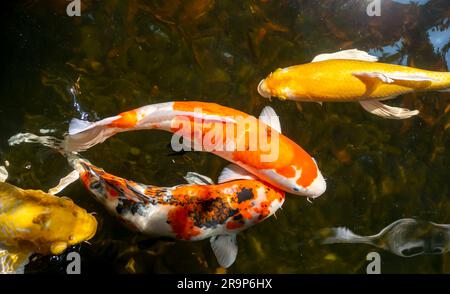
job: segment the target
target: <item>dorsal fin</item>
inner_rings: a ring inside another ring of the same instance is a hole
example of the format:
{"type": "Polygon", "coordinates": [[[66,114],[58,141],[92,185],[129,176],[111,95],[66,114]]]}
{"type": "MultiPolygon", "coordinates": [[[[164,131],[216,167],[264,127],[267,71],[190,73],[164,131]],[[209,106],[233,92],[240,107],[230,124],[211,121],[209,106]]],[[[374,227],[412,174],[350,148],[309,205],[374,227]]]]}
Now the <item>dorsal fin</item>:
{"type": "Polygon", "coordinates": [[[248,180],[255,179],[255,176],[250,173],[244,169],[234,164],[229,164],[224,168],[219,176],[218,181],[218,183],[230,182],[230,181],[246,179],[248,180]]]}
{"type": "Polygon", "coordinates": [[[354,72],[353,76],[357,77],[364,82],[369,81],[374,81],[381,82],[387,84],[398,84],[407,86],[416,89],[418,89],[429,86],[431,82],[435,82],[439,80],[423,75],[417,74],[408,74],[395,72],[395,73],[370,72],[354,72]]]}
{"type": "Polygon", "coordinates": [[[316,62],[335,59],[341,59],[358,60],[362,61],[375,62],[379,59],[375,56],[371,55],[367,52],[356,49],[350,49],[348,50],[344,50],[337,52],[333,53],[321,54],[315,57],[312,61],[312,62],[316,62]]]}

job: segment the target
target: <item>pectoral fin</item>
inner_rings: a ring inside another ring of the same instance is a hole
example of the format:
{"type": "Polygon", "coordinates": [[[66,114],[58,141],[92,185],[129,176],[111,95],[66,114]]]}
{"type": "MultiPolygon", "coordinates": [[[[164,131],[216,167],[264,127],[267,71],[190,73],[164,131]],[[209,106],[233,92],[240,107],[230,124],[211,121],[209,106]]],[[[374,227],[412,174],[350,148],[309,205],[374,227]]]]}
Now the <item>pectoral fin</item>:
{"type": "Polygon", "coordinates": [[[343,59],[356,60],[372,62],[375,62],[379,59],[375,56],[373,56],[368,53],[367,52],[356,49],[348,49],[350,50],[345,50],[334,53],[324,54],[319,55],[315,57],[312,61],[313,62],[317,62],[326,60],[337,59],[343,59]]]}
{"type": "Polygon", "coordinates": [[[263,122],[267,125],[281,133],[281,125],[278,117],[275,111],[272,107],[268,106],[266,106],[262,111],[259,117],[259,120],[263,122]]]}
{"type": "Polygon", "coordinates": [[[8,172],[4,166],[0,166],[0,182],[5,182],[8,177],[8,172]]]}
{"type": "Polygon", "coordinates": [[[188,172],[184,177],[184,178],[189,184],[204,185],[214,185],[214,183],[212,179],[206,176],[193,172],[188,172]]]}
{"type": "Polygon", "coordinates": [[[29,261],[29,257],[32,253],[27,251],[23,251],[11,249],[4,247],[0,246],[0,274],[23,274],[25,267],[29,261]]]}
{"type": "Polygon", "coordinates": [[[394,73],[368,72],[356,72],[352,75],[357,77],[367,85],[368,89],[371,89],[375,87],[380,83],[389,84],[393,84],[414,89],[421,89],[429,87],[431,83],[438,80],[423,75],[417,74],[394,73]]]}
{"type": "Polygon", "coordinates": [[[220,266],[227,268],[231,266],[234,262],[237,256],[238,249],[237,244],[236,235],[235,234],[231,235],[223,235],[215,236],[210,239],[211,246],[214,253],[220,266]]]}
{"type": "Polygon", "coordinates": [[[247,180],[255,179],[255,176],[254,176],[250,173],[244,169],[234,164],[229,164],[224,168],[219,176],[218,181],[218,183],[222,183],[238,180],[248,179],[247,180]]]}
{"type": "Polygon", "coordinates": [[[391,119],[404,119],[409,118],[418,114],[419,114],[419,110],[411,110],[404,108],[395,107],[386,105],[378,101],[372,100],[370,101],[360,101],[361,106],[367,111],[373,114],[384,118],[391,119]]]}
{"type": "Polygon", "coordinates": [[[62,253],[66,250],[68,246],[67,242],[61,241],[56,241],[51,244],[50,249],[51,253],[55,255],[58,255],[62,253]]]}

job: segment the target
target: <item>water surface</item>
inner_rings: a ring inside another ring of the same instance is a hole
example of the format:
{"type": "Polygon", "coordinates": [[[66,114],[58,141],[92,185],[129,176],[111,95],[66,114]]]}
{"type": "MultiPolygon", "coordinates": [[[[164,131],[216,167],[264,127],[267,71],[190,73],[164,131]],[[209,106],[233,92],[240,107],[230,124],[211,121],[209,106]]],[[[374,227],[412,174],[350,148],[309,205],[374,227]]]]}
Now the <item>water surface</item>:
{"type": "MultiPolygon", "coordinates": [[[[240,234],[238,238],[239,250],[237,262],[226,272],[235,273],[365,273],[366,255],[375,249],[363,244],[319,245],[313,239],[321,228],[344,226],[361,235],[372,235],[399,218],[410,217],[440,223],[450,223],[449,144],[450,117],[449,94],[435,93],[405,95],[388,103],[421,110],[418,117],[402,121],[384,120],[371,115],[354,103],[297,104],[291,101],[269,101],[260,97],[256,90],[257,83],[271,71],[279,67],[308,62],[317,54],[355,48],[371,52],[385,62],[443,71],[450,68],[450,3],[446,0],[414,1],[382,1],[381,17],[367,17],[366,12],[367,1],[348,0],[332,1],[267,1],[161,0],[157,1],[125,0],[92,1],[82,0],[81,17],[67,17],[65,1],[18,1],[2,13],[2,71],[0,99],[0,162],[9,161],[10,182],[24,188],[48,189],[70,170],[61,156],[43,147],[27,145],[10,148],[6,139],[19,132],[39,133],[40,129],[54,130],[54,136],[63,136],[72,117],[94,120],[147,104],[176,100],[195,100],[216,102],[257,116],[266,104],[272,105],[280,116],[284,133],[315,156],[328,183],[328,191],[312,203],[289,194],[283,209],[270,219],[240,234]]],[[[84,272],[213,273],[220,270],[207,240],[193,243],[147,238],[124,228],[101,207],[80,184],[76,183],[64,192],[89,211],[96,211],[100,226],[92,245],[84,244],[72,249],[81,251],[84,272]]],[[[182,183],[185,172],[194,171],[216,179],[226,162],[210,153],[192,153],[173,155],[168,145],[171,135],[157,130],[120,134],[86,152],[85,156],[95,164],[117,175],[149,184],[170,186],[182,183]]],[[[450,273],[450,254],[404,258],[379,250],[382,258],[382,273],[450,273]]],[[[61,258],[37,257],[27,271],[62,271],[61,258]]]]}

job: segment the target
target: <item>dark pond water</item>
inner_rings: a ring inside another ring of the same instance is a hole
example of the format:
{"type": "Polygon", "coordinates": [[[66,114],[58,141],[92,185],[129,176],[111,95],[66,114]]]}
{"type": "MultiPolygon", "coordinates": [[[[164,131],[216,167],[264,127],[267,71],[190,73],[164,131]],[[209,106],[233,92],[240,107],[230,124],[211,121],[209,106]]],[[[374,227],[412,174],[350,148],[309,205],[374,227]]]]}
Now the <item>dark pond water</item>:
{"type": "MultiPolygon", "coordinates": [[[[428,255],[406,258],[362,244],[321,245],[313,240],[322,228],[345,226],[362,235],[373,235],[397,219],[408,217],[440,223],[450,223],[450,114],[449,93],[432,93],[401,96],[390,104],[421,110],[418,117],[402,121],[383,120],[367,113],[356,103],[296,104],[290,101],[269,101],[260,97],[256,90],[257,82],[275,68],[308,62],[317,54],[358,47],[380,56],[382,61],[447,72],[450,66],[450,2],[446,0],[412,1],[382,1],[381,17],[368,17],[366,11],[367,1],[348,0],[330,1],[270,1],[166,0],[152,1],[134,0],[82,1],[81,17],[67,17],[65,1],[18,1],[2,10],[2,70],[0,100],[0,162],[9,161],[10,182],[24,188],[48,189],[70,170],[66,161],[59,155],[43,147],[32,145],[9,147],[6,139],[19,132],[39,133],[40,128],[54,130],[53,136],[63,136],[72,117],[95,120],[143,105],[172,100],[198,100],[215,102],[257,115],[269,102],[280,115],[284,133],[311,153],[317,160],[328,182],[328,192],[310,204],[305,198],[289,195],[283,209],[274,217],[240,234],[238,258],[228,273],[365,273],[368,253],[375,250],[381,254],[383,273],[450,273],[450,254],[428,255]]],[[[100,226],[92,245],[85,244],[72,249],[81,251],[84,270],[90,272],[212,273],[220,271],[208,241],[189,243],[158,239],[152,240],[124,228],[101,207],[78,182],[64,192],[89,211],[96,211],[100,226]]],[[[211,154],[197,153],[174,155],[168,146],[171,134],[155,131],[120,134],[86,152],[85,156],[94,163],[117,175],[150,184],[170,186],[182,183],[182,176],[189,171],[196,171],[216,179],[226,162],[211,154]]],[[[61,271],[61,264],[56,258],[40,257],[29,265],[28,271],[61,271]]]]}

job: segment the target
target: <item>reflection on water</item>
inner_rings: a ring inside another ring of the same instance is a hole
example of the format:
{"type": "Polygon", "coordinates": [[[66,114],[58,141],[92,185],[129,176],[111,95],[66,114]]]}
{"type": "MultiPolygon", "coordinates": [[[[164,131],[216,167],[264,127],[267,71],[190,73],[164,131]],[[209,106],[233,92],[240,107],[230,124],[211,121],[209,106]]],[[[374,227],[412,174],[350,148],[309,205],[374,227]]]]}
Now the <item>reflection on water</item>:
{"type": "Polygon", "coordinates": [[[435,53],[443,53],[445,48],[445,46],[449,46],[450,38],[449,19],[447,18],[442,21],[442,23],[433,27],[427,31],[428,37],[435,51],[435,53]]]}
{"type": "MultiPolygon", "coordinates": [[[[450,223],[450,184],[448,180],[450,161],[450,109],[448,93],[411,94],[392,100],[396,105],[421,110],[417,118],[400,122],[380,120],[365,113],[358,105],[350,103],[297,104],[287,101],[269,101],[261,98],[256,91],[257,83],[274,68],[307,62],[320,53],[359,48],[380,56],[382,62],[402,64],[433,70],[447,71],[450,65],[448,30],[450,1],[446,0],[414,1],[382,1],[382,16],[367,17],[367,1],[353,0],[241,0],[203,0],[181,1],[106,0],[102,1],[82,0],[82,17],[67,17],[65,1],[12,1],[10,12],[2,18],[2,75],[0,90],[0,162],[9,161],[9,182],[21,187],[47,189],[56,185],[58,179],[68,174],[69,168],[63,158],[46,148],[28,145],[9,147],[6,139],[20,132],[38,133],[40,129],[55,130],[52,135],[62,137],[72,116],[97,120],[137,106],[175,100],[195,100],[215,102],[255,115],[268,103],[278,112],[285,134],[311,153],[327,178],[328,192],[311,204],[304,199],[288,195],[282,211],[274,218],[241,234],[238,261],[227,271],[238,273],[343,273],[366,272],[360,267],[366,260],[367,246],[320,246],[311,241],[320,229],[345,225],[358,232],[372,232],[405,215],[434,220],[439,223],[450,223]]],[[[69,188],[66,194],[87,210],[96,212],[99,223],[98,233],[91,245],[83,244],[80,249],[86,271],[180,273],[220,273],[208,242],[181,243],[164,240],[149,240],[124,228],[113,218],[78,184],[69,188]]],[[[189,170],[216,178],[226,163],[213,155],[195,152],[172,156],[169,148],[170,134],[148,131],[121,134],[82,154],[95,164],[123,177],[162,186],[176,185],[189,170]]],[[[383,272],[418,273],[450,273],[450,255],[422,255],[410,260],[388,253],[383,259],[383,272]]],[[[30,264],[30,271],[47,270],[48,259],[30,264]]]]}
{"type": "Polygon", "coordinates": [[[432,222],[419,221],[409,218],[398,220],[391,224],[375,235],[369,236],[361,236],[357,235],[350,230],[344,227],[327,229],[321,231],[321,244],[354,243],[365,243],[391,252],[399,256],[406,257],[410,257],[422,254],[444,254],[450,250],[450,225],[437,224],[432,222]]]}
{"type": "Polygon", "coordinates": [[[402,50],[404,47],[404,42],[403,38],[399,38],[401,39],[397,41],[390,45],[382,46],[384,47],[371,49],[370,48],[369,53],[380,58],[388,58],[393,56],[397,56],[398,57],[394,59],[393,58],[392,63],[396,64],[407,65],[408,59],[408,55],[406,54],[401,54],[402,50]]]}
{"type": "Polygon", "coordinates": [[[430,0],[394,0],[392,1],[397,3],[404,4],[412,4],[423,5],[427,4],[430,0]]]}
{"type": "Polygon", "coordinates": [[[441,21],[435,26],[431,28],[427,31],[428,38],[434,49],[435,53],[444,56],[446,60],[447,64],[447,68],[450,68],[450,19],[446,18],[441,21]]]}

